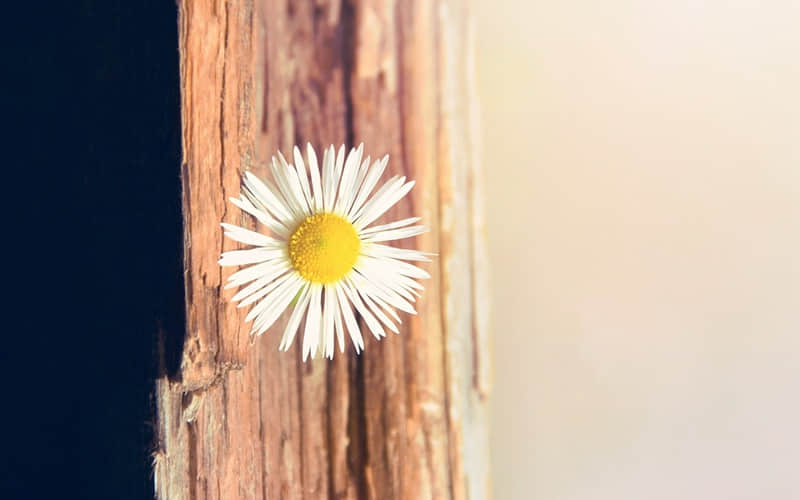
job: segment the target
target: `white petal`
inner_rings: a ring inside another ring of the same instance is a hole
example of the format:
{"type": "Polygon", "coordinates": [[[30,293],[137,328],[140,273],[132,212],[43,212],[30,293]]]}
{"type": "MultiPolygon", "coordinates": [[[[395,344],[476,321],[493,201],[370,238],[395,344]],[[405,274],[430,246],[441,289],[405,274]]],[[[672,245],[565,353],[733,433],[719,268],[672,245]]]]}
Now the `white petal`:
{"type": "Polygon", "coordinates": [[[398,260],[390,258],[382,258],[378,259],[371,257],[360,255],[355,266],[364,265],[369,266],[377,272],[386,273],[392,272],[413,278],[422,279],[427,279],[431,277],[427,272],[414,265],[398,260]],[[364,262],[359,262],[363,260],[364,262]]]}
{"type": "Polygon", "coordinates": [[[374,242],[398,240],[415,236],[422,234],[428,231],[427,227],[419,225],[420,226],[415,226],[382,231],[371,234],[364,238],[364,241],[369,242],[374,242]]]}
{"type": "Polygon", "coordinates": [[[258,328],[257,335],[264,333],[278,318],[284,312],[291,302],[297,295],[301,288],[303,283],[299,275],[293,275],[293,277],[281,291],[276,290],[273,297],[266,299],[271,301],[272,305],[263,312],[254,323],[253,328],[258,328]]]}
{"type": "Polygon", "coordinates": [[[264,300],[259,301],[249,312],[245,320],[250,321],[257,317],[274,302],[276,296],[273,292],[283,289],[291,280],[293,273],[287,273],[273,281],[268,285],[246,299],[243,305],[241,302],[237,307],[245,306],[265,296],[264,300]]]}
{"type": "Polygon", "coordinates": [[[340,352],[344,353],[344,327],[342,321],[338,299],[336,293],[337,285],[328,285],[332,288],[331,299],[331,304],[334,310],[334,323],[336,335],[340,349],[340,352]]]}
{"type": "Polygon", "coordinates": [[[337,286],[335,289],[341,311],[351,339],[353,342],[356,352],[358,353],[364,349],[364,341],[352,310],[352,305],[346,298],[343,286],[337,286]]]}
{"type": "MultiPolygon", "coordinates": [[[[386,182],[362,205],[360,209],[352,213],[351,217],[354,222],[363,216],[364,212],[374,206],[376,202],[381,202],[386,193],[394,192],[401,187],[405,181],[405,176],[394,176],[386,182]]],[[[358,228],[359,232],[370,224],[360,224],[358,228]]]]}
{"type": "Polygon", "coordinates": [[[364,205],[362,213],[353,221],[357,229],[363,228],[371,223],[386,212],[390,208],[406,195],[413,187],[416,182],[412,181],[401,185],[399,187],[395,184],[379,195],[377,194],[368,202],[364,205]]]}
{"type": "Polygon", "coordinates": [[[228,279],[228,283],[225,285],[225,289],[236,287],[262,277],[264,273],[275,267],[281,265],[281,262],[275,262],[269,261],[263,263],[247,267],[240,270],[231,275],[228,279]]]}
{"type": "MultiPolygon", "coordinates": [[[[342,176],[342,172],[343,166],[345,159],[345,147],[343,143],[339,149],[336,158],[334,167],[334,171],[337,179],[341,180],[342,176]]],[[[334,149],[333,145],[331,145],[331,149],[334,149]]]]}
{"type": "MultiPolygon", "coordinates": [[[[372,165],[371,161],[371,157],[367,154],[366,158],[362,158],[362,161],[358,171],[358,173],[354,187],[358,190],[362,185],[369,171],[370,166],[372,165]]],[[[354,198],[358,194],[354,193],[354,198]]],[[[363,142],[360,146],[363,146],[363,142]]],[[[388,158],[388,155],[385,156],[388,158]]]]}
{"type": "Polygon", "coordinates": [[[242,250],[234,250],[223,253],[220,260],[218,261],[221,266],[234,266],[258,263],[282,257],[286,255],[284,248],[271,248],[259,247],[257,248],[242,250]]]}
{"type": "Polygon", "coordinates": [[[287,351],[291,345],[297,332],[302,319],[309,303],[311,295],[309,286],[304,286],[300,291],[300,295],[295,306],[285,329],[279,348],[281,350],[287,351]]]}
{"type": "MultiPolygon", "coordinates": [[[[357,176],[353,186],[353,200],[346,208],[346,212],[348,215],[356,211],[353,207],[359,194],[364,187],[364,182],[369,170],[371,157],[368,155],[362,162],[361,166],[359,167],[357,176]]],[[[366,196],[364,198],[365,201],[366,196]]]]}
{"type": "Polygon", "coordinates": [[[342,213],[348,218],[353,211],[352,207],[360,191],[360,188],[363,184],[364,179],[369,169],[370,160],[370,156],[367,156],[360,167],[356,166],[357,173],[355,178],[352,182],[352,187],[349,191],[349,201],[343,205],[342,213]]]}
{"type": "Polygon", "coordinates": [[[224,234],[234,240],[249,245],[265,247],[279,247],[284,244],[279,240],[263,234],[227,223],[221,223],[221,225],[226,231],[224,234]]]}
{"type": "Polygon", "coordinates": [[[420,284],[412,279],[398,274],[393,278],[396,284],[417,295],[418,297],[422,295],[418,292],[424,291],[424,287],[420,284]]]}
{"type": "Polygon", "coordinates": [[[397,274],[392,274],[391,277],[382,277],[376,280],[381,285],[383,290],[391,295],[398,295],[406,300],[407,306],[410,310],[399,307],[398,308],[412,314],[416,314],[416,312],[411,304],[415,302],[417,297],[421,296],[417,288],[422,291],[424,288],[416,282],[404,276],[397,274]]]}
{"type": "Polygon", "coordinates": [[[391,330],[396,333],[400,333],[397,327],[385,314],[376,304],[373,300],[374,297],[367,293],[363,288],[359,288],[358,291],[367,307],[391,330]]]}
{"type": "Polygon", "coordinates": [[[431,259],[427,257],[435,254],[408,249],[394,247],[377,243],[362,243],[361,253],[368,256],[379,258],[386,257],[403,260],[431,262],[431,259]]]}
{"type": "Polygon", "coordinates": [[[280,221],[284,221],[289,219],[291,214],[286,205],[286,200],[281,196],[276,188],[267,180],[263,180],[249,171],[245,171],[244,183],[245,187],[249,189],[259,202],[263,204],[266,209],[280,221]]]}
{"type": "MultiPolygon", "coordinates": [[[[393,283],[392,291],[403,298],[407,303],[411,304],[415,302],[418,295],[408,290],[407,287],[403,286],[393,283]]],[[[410,314],[416,314],[415,310],[410,314]]]]}
{"type": "Polygon", "coordinates": [[[371,297],[378,305],[382,307],[384,311],[392,317],[398,324],[402,324],[402,320],[396,311],[389,303],[377,296],[371,294],[371,297]]]}
{"type": "Polygon", "coordinates": [[[335,153],[332,146],[325,150],[323,157],[323,170],[322,174],[323,194],[323,209],[326,213],[332,211],[338,185],[338,178],[336,177],[334,165],[335,159],[335,153]]]}
{"type": "Polygon", "coordinates": [[[380,324],[369,310],[362,302],[349,279],[345,278],[341,283],[342,286],[350,301],[365,321],[368,327],[375,337],[380,340],[381,336],[385,338],[386,334],[380,324]]]}
{"type": "MultiPolygon", "coordinates": [[[[256,281],[238,293],[234,296],[235,301],[241,300],[236,307],[240,308],[245,307],[255,302],[269,294],[284,284],[293,274],[284,272],[273,276],[266,276],[256,281]]],[[[261,309],[259,309],[263,302],[262,300],[257,306],[253,308],[245,319],[249,321],[256,316],[261,309]],[[254,314],[253,310],[257,311],[254,314]]]]}
{"type": "MultiPolygon", "coordinates": [[[[290,266],[284,262],[278,263],[268,263],[272,265],[264,272],[251,284],[237,292],[232,299],[233,302],[238,302],[260,290],[260,289],[281,276],[289,270],[290,266]]],[[[238,305],[238,307],[243,307],[258,299],[258,297],[254,298],[238,305]]]]}
{"type": "Polygon", "coordinates": [[[228,282],[225,287],[226,289],[236,287],[254,280],[271,275],[275,277],[290,269],[291,264],[284,260],[266,262],[245,268],[238,271],[229,277],[228,282]]]}
{"type": "Polygon", "coordinates": [[[305,329],[303,341],[303,362],[311,355],[312,360],[320,341],[321,315],[322,285],[312,284],[310,286],[310,302],[308,312],[306,316],[305,329]]]}
{"type": "MultiPolygon", "coordinates": [[[[285,172],[288,183],[288,187],[291,188],[293,197],[300,207],[304,216],[308,216],[311,212],[310,205],[310,196],[307,196],[308,184],[307,176],[304,171],[300,171],[288,163],[280,152],[278,154],[278,160],[281,169],[285,172]]],[[[275,157],[273,157],[273,162],[275,161],[275,157]]]]}
{"type": "Polygon", "coordinates": [[[357,273],[378,287],[384,294],[388,294],[387,301],[392,303],[394,299],[388,297],[398,296],[405,300],[406,304],[398,308],[412,314],[416,314],[411,303],[415,302],[418,295],[415,289],[409,287],[409,283],[417,284],[413,280],[396,273],[376,272],[372,269],[361,267],[356,267],[357,273]]]}
{"type": "Polygon", "coordinates": [[[286,227],[274,218],[267,212],[257,207],[249,200],[245,197],[243,192],[242,199],[230,198],[230,201],[236,206],[245,212],[255,217],[261,223],[267,227],[270,231],[283,238],[288,238],[288,231],[286,227]]]}
{"type": "MultiPolygon", "coordinates": [[[[379,298],[388,304],[409,314],[416,314],[415,310],[411,304],[399,294],[393,290],[389,283],[382,280],[380,276],[374,274],[368,277],[362,273],[361,278],[357,283],[359,286],[359,290],[363,289],[372,296],[379,298]]],[[[400,322],[399,316],[395,318],[400,322]]]]}
{"type": "Polygon", "coordinates": [[[363,183],[360,187],[358,194],[349,212],[352,219],[358,214],[369,195],[377,183],[385,168],[388,163],[388,154],[381,160],[376,160],[367,173],[363,183]]]}
{"type": "MultiPolygon", "coordinates": [[[[391,258],[384,257],[376,258],[361,254],[357,260],[355,267],[360,268],[364,268],[370,275],[375,274],[381,276],[385,280],[391,283],[397,282],[403,283],[402,278],[409,279],[405,276],[409,276],[420,279],[426,279],[430,277],[428,273],[416,266],[391,258]]],[[[423,287],[412,280],[408,281],[423,290],[423,287]]]]}
{"type": "MultiPolygon", "coordinates": [[[[315,213],[322,211],[323,195],[319,168],[316,155],[313,148],[309,142],[307,145],[307,155],[313,191],[312,195],[314,204],[313,208],[315,213]]],[[[302,157],[298,148],[295,145],[294,152],[295,161],[298,162],[298,157],[302,162],[302,157]]]]}
{"type": "Polygon", "coordinates": [[[354,200],[356,192],[354,185],[358,175],[360,162],[363,149],[363,142],[357,150],[353,148],[348,155],[343,167],[341,182],[339,192],[334,209],[335,213],[346,215],[350,206],[354,200]]]}
{"type": "MultiPolygon", "coordinates": [[[[293,157],[295,161],[294,166],[297,176],[300,181],[303,191],[307,201],[307,205],[310,212],[314,212],[314,197],[309,184],[308,175],[305,164],[297,146],[293,147],[293,157]]],[[[280,152],[279,154],[279,158],[284,163],[288,164],[288,163],[280,152]]]]}
{"type": "Polygon", "coordinates": [[[293,226],[295,222],[304,218],[308,215],[308,211],[304,207],[304,202],[301,188],[294,169],[286,168],[279,164],[275,157],[273,156],[270,163],[271,169],[275,180],[281,193],[286,201],[287,208],[290,212],[292,217],[287,225],[288,227],[293,226]]]}
{"type": "MultiPolygon", "coordinates": [[[[359,284],[359,291],[361,291],[381,307],[399,323],[402,323],[401,319],[394,309],[389,303],[389,295],[384,288],[380,287],[375,283],[369,281],[361,277],[359,284]]],[[[404,303],[403,307],[411,310],[409,311],[403,311],[412,314],[416,314],[410,306],[404,303]]],[[[394,297],[399,298],[401,302],[405,302],[400,297],[395,294],[390,294],[394,297]]]]}
{"type": "Polygon", "coordinates": [[[407,226],[417,222],[422,219],[419,217],[412,217],[376,226],[369,227],[364,229],[360,231],[360,236],[365,236],[372,233],[407,226]]]}
{"type": "Polygon", "coordinates": [[[373,259],[370,263],[368,258],[360,259],[355,266],[358,272],[380,286],[388,293],[396,293],[404,297],[410,303],[415,301],[414,296],[421,296],[419,291],[424,290],[424,287],[410,278],[400,273],[397,269],[383,265],[383,259],[373,259]]]}
{"type": "Polygon", "coordinates": [[[293,199],[300,209],[300,213],[302,217],[306,217],[312,213],[310,207],[309,202],[305,194],[297,172],[293,167],[287,164],[284,159],[282,163],[281,167],[286,173],[286,177],[288,182],[288,186],[291,190],[293,197],[293,199]]]}
{"type": "Polygon", "coordinates": [[[322,316],[322,349],[323,355],[329,358],[329,359],[333,357],[334,349],[334,314],[335,310],[333,306],[333,293],[329,285],[324,285],[324,300],[322,316]]]}
{"type": "MultiPolygon", "coordinates": [[[[366,210],[372,210],[372,208],[376,203],[380,203],[387,194],[388,193],[392,193],[401,188],[406,180],[405,176],[395,175],[387,181],[383,183],[373,195],[369,197],[359,209],[352,214],[352,218],[354,221],[362,217],[366,210]]],[[[360,230],[368,226],[370,224],[363,224],[360,230]]]]}

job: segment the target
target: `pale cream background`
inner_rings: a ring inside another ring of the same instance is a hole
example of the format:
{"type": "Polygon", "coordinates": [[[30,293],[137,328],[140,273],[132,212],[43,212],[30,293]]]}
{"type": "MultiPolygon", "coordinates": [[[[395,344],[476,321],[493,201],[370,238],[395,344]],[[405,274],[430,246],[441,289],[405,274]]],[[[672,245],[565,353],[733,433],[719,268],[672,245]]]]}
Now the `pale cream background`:
{"type": "Polygon", "coordinates": [[[492,260],[495,370],[492,419],[493,479],[496,499],[800,499],[800,1],[486,1],[476,0],[490,250],[492,260]]]}

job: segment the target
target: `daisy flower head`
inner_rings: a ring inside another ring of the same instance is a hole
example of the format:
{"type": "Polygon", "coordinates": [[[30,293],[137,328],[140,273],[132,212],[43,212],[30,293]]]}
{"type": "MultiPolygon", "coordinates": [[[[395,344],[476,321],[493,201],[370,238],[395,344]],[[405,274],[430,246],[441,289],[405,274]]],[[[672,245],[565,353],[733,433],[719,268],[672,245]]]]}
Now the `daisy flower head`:
{"type": "Polygon", "coordinates": [[[399,311],[416,314],[412,304],[424,288],[416,280],[430,278],[429,274],[410,262],[429,261],[428,253],[390,246],[389,242],[415,236],[428,231],[416,217],[375,225],[376,221],[412,189],[414,182],[397,175],[375,189],[388,163],[388,155],[371,163],[369,156],[363,158],[363,144],[346,154],[344,145],[336,152],[332,145],[323,152],[321,170],[313,147],[308,143],[306,158],[295,145],[293,152],[294,164],[290,164],[279,151],[270,164],[274,183],[248,172],[243,176],[240,197],[229,199],[233,204],[254,217],[268,230],[267,234],[224,223],[225,235],[252,248],[224,252],[219,262],[223,266],[246,266],[231,275],[226,288],[241,287],[233,298],[240,308],[254,304],[245,319],[253,322],[251,334],[262,335],[287,309],[292,308],[279,348],[287,351],[302,325],[303,360],[314,357],[318,350],[329,359],[333,357],[336,337],[340,351],[344,351],[346,331],[358,353],[364,349],[364,342],[355,313],[360,315],[370,332],[378,339],[386,336],[384,327],[398,334],[399,311]]]}

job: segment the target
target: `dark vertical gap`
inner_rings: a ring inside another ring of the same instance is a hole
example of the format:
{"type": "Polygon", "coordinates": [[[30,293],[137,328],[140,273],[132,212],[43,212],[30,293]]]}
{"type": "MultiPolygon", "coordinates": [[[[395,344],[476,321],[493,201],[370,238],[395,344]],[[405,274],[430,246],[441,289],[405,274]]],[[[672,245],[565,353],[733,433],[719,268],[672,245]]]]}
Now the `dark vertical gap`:
{"type": "Polygon", "coordinates": [[[326,447],[328,451],[328,482],[327,486],[328,492],[328,496],[330,500],[335,500],[335,492],[333,474],[334,476],[333,461],[333,434],[331,414],[331,398],[334,393],[334,366],[332,361],[326,364],[326,388],[327,398],[326,403],[327,407],[326,418],[327,416],[326,429],[326,447]]]}
{"type": "Polygon", "coordinates": [[[188,461],[189,493],[188,498],[191,500],[195,500],[198,498],[197,491],[197,481],[193,479],[198,477],[197,439],[197,434],[194,422],[189,422],[187,426],[188,440],[188,453],[189,451],[188,461]]]}
{"type": "MultiPolygon", "coordinates": [[[[165,23],[163,36],[170,42],[161,47],[166,65],[163,69],[165,73],[162,91],[166,98],[165,107],[161,110],[171,137],[166,157],[159,161],[164,166],[158,168],[158,176],[153,181],[162,185],[164,194],[154,196],[146,191],[142,192],[142,197],[156,202],[153,217],[164,217],[164,224],[154,252],[163,255],[165,269],[157,269],[157,285],[163,294],[155,313],[159,329],[157,342],[164,342],[158,348],[163,354],[163,358],[159,360],[155,376],[166,376],[172,379],[178,379],[187,326],[186,318],[187,300],[184,276],[184,233],[184,214],[189,212],[184,199],[182,187],[185,166],[182,162],[180,146],[181,128],[180,75],[178,45],[178,8],[170,8],[169,23],[165,23]]],[[[158,93],[159,89],[155,87],[154,92],[158,93]]],[[[151,107],[158,105],[150,102],[151,107]]]]}
{"type": "MultiPolygon", "coordinates": [[[[408,145],[404,128],[404,123],[406,119],[403,113],[403,109],[405,96],[405,80],[401,77],[397,77],[397,115],[401,117],[401,124],[399,132],[399,144],[402,156],[404,175],[411,177],[412,175],[408,167],[408,145]]],[[[403,72],[404,56],[405,49],[404,45],[405,41],[404,37],[405,33],[403,27],[410,24],[414,19],[405,19],[403,8],[403,4],[399,3],[395,5],[394,20],[394,26],[397,39],[397,64],[396,73],[401,76],[403,72]]],[[[408,341],[407,337],[403,339],[401,352],[403,357],[403,367],[407,356],[408,341]]],[[[403,199],[410,207],[410,214],[416,214],[413,197],[409,196],[403,199]]],[[[405,403],[407,408],[412,408],[412,396],[411,391],[407,390],[405,392],[406,399],[405,403]]],[[[407,382],[406,375],[404,371],[404,381],[407,382]]],[[[405,4],[406,9],[409,4],[405,4]]]]}
{"type": "MultiPolygon", "coordinates": [[[[396,51],[397,97],[395,102],[397,116],[399,116],[399,145],[402,161],[403,174],[408,177],[412,174],[409,168],[409,157],[406,136],[404,126],[408,118],[404,113],[404,102],[406,98],[406,92],[405,83],[402,77],[404,66],[405,46],[405,32],[404,27],[413,25],[416,19],[404,17],[404,9],[413,9],[413,2],[396,2],[394,8],[392,19],[396,36],[396,51]]],[[[410,357],[407,352],[409,336],[403,335],[400,340],[399,358],[398,369],[401,370],[404,395],[405,414],[407,419],[412,405],[412,393],[410,387],[406,360],[410,357]]],[[[405,433],[401,458],[398,484],[392,484],[390,490],[395,495],[408,490],[409,485],[404,484],[404,475],[402,469],[406,467],[409,461],[408,455],[411,448],[408,444],[408,435],[405,433]]],[[[390,456],[388,447],[384,446],[384,459],[386,464],[392,464],[394,457],[390,456]]],[[[403,200],[409,208],[411,215],[415,213],[411,197],[407,197],[403,200]]],[[[383,421],[384,429],[388,428],[387,416],[384,412],[383,421]]],[[[384,402],[382,407],[386,407],[384,402]]]]}
{"type": "Polygon", "coordinates": [[[256,362],[257,369],[256,378],[258,386],[258,438],[261,445],[261,458],[262,458],[260,479],[262,484],[262,499],[268,499],[268,480],[270,479],[267,473],[268,447],[264,425],[263,401],[264,389],[263,376],[264,372],[263,365],[263,356],[258,356],[256,362]]]}
{"type": "Polygon", "coordinates": [[[347,458],[350,475],[356,482],[357,499],[368,499],[368,491],[365,470],[369,460],[366,438],[366,412],[364,362],[362,356],[357,355],[350,358],[349,369],[349,381],[350,389],[347,422],[347,428],[349,443],[347,458]]]}
{"type": "Polygon", "coordinates": [[[263,66],[260,68],[263,72],[263,77],[259,80],[263,86],[262,100],[261,131],[262,136],[268,135],[269,131],[269,120],[270,106],[269,102],[270,90],[270,46],[272,34],[264,18],[263,9],[266,7],[262,6],[255,7],[256,11],[255,21],[256,23],[254,39],[254,47],[256,52],[260,50],[266,53],[263,58],[263,66]],[[263,30],[264,35],[259,44],[259,33],[263,30]]]}
{"type": "MultiPolygon", "coordinates": [[[[348,363],[348,379],[349,389],[347,411],[347,431],[349,442],[347,453],[347,465],[350,478],[355,481],[357,499],[368,499],[368,491],[365,470],[369,459],[366,438],[366,414],[364,360],[361,355],[350,356],[348,363]]],[[[353,72],[355,67],[355,26],[356,16],[354,0],[342,1],[340,22],[341,56],[343,75],[343,93],[345,101],[345,119],[346,143],[348,148],[354,147],[355,138],[354,121],[354,109],[351,89],[353,72]]],[[[363,321],[356,312],[356,317],[360,328],[364,328],[363,321]]]]}
{"type": "Polygon", "coordinates": [[[349,1],[343,1],[341,8],[340,32],[342,55],[341,57],[343,69],[343,91],[345,102],[345,106],[346,144],[348,149],[354,147],[355,136],[353,118],[353,105],[351,87],[352,74],[355,67],[355,8],[351,0],[349,1]]]}
{"type": "Polygon", "coordinates": [[[299,433],[298,437],[300,476],[300,484],[305,485],[304,475],[305,477],[304,448],[304,427],[307,427],[303,417],[303,380],[304,372],[307,368],[302,358],[302,349],[295,349],[296,357],[295,368],[296,366],[298,405],[298,423],[299,433]]]}
{"type": "Polygon", "coordinates": [[[82,0],[77,2],[11,2],[4,13],[9,22],[0,33],[5,65],[3,119],[9,125],[4,135],[4,201],[11,201],[8,236],[16,247],[13,260],[7,258],[7,317],[0,367],[11,375],[4,378],[4,418],[10,418],[0,460],[0,498],[153,499],[151,456],[154,441],[152,393],[159,366],[159,349],[164,348],[164,372],[179,364],[173,354],[181,349],[184,325],[184,293],[181,261],[180,120],[177,6],[173,1],[82,0]],[[164,342],[159,347],[159,328],[164,331],[164,342]]]}

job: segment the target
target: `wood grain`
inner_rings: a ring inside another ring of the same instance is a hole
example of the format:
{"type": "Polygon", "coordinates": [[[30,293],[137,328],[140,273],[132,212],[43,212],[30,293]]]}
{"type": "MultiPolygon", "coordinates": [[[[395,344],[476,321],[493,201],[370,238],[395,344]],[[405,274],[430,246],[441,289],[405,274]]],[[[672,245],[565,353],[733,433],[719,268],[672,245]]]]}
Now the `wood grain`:
{"type": "Polygon", "coordinates": [[[456,0],[253,1],[183,0],[179,5],[181,73],[187,329],[179,375],[157,380],[158,442],[153,464],[158,498],[420,499],[429,498],[480,499],[489,497],[487,406],[490,382],[487,276],[473,63],[474,38],[468,5],[456,0]],[[432,231],[404,244],[437,253],[416,317],[405,315],[400,334],[377,342],[371,336],[361,357],[349,351],[331,361],[320,359],[302,364],[297,346],[285,354],[276,349],[285,319],[263,336],[250,339],[243,315],[230,301],[234,291],[220,287],[232,270],[222,270],[216,262],[221,252],[236,247],[218,228],[221,220],[255,228],[254,222],[225,201],[238,193],[240,174],[247,169],[266,176],[266,162],[275,152],[308,142],[316,146],[365,143],[365,152],[375,157],[391,154],[387,176],[401,173],[418,181],[412,193],[386,215],[387,220],[420,214],[432,231]]]}

